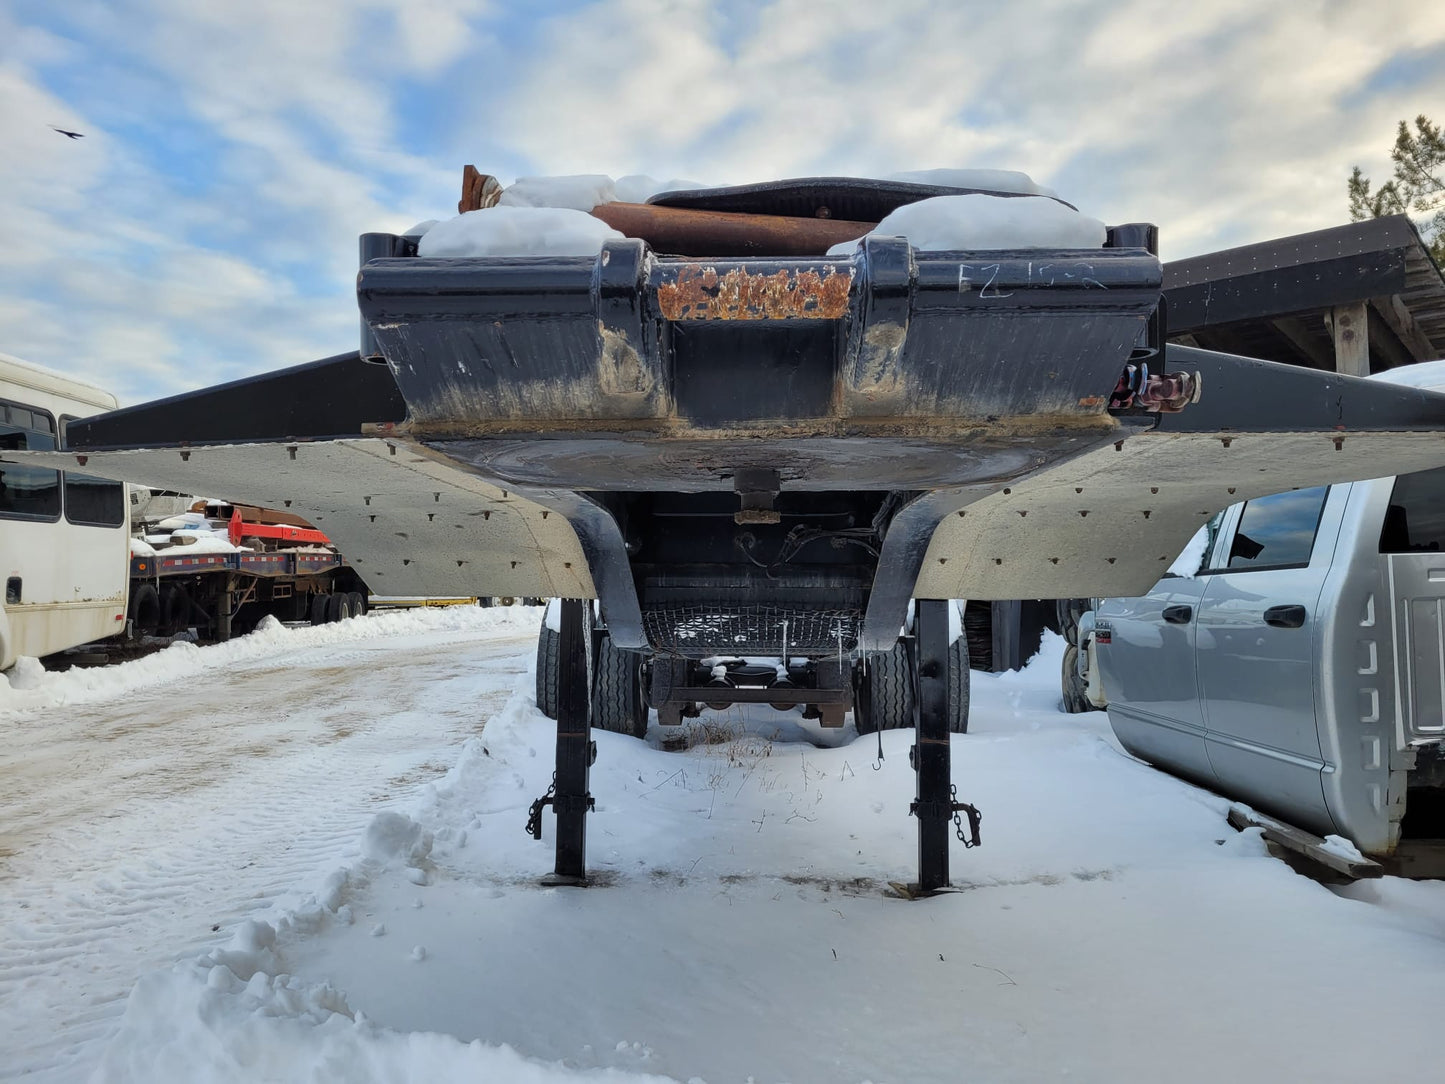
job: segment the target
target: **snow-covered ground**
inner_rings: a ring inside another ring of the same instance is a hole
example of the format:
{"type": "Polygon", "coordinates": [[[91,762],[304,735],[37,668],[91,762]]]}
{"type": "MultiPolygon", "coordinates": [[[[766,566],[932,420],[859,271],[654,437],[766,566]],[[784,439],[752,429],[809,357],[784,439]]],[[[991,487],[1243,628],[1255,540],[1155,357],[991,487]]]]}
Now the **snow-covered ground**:
{"type": "Polygon", "coordinates": [[[537,617],[473,610],[385,616],[208,650],[239,653],[198,667],[206,651],[181,651],[179,672],[124,679],[119,703],[45,675],[4,719],[0,947],[0,1073],[59,1080],[143,1081],[907,1081],[1423,1079],[1439,1074],[1431,1011],[1445,993],[1445,889],[1393,879],[1334,891],[1297,875],[1224,823],[1225,801],[1153,771],[1121,753],[1101,716],[1057,712],[1058,640],[1022,675],[975,675],[972,733],[953,739],[959,794],[983,808],[983,848],[953,850],[955,893],[916,903],[887,898],[883,885],[914,872],[907,732],[855,740],[850,729],[829,735],[769,709],[711,716],[688,750],[599,733],[588,844],[596,886],[581,891],[537,886],[551,865],[552,817],[540,844],[522,832],[528,805],[550,778],[553,727],[532,705],[528,641],[508,638],[537,617]],[[373,636],[376,621],[409,622],[373,636]]]}

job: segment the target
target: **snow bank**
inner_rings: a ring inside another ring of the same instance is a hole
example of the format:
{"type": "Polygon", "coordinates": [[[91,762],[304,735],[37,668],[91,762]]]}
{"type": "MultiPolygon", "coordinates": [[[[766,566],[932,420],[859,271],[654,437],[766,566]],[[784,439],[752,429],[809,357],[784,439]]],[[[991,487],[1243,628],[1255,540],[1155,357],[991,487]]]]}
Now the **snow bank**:
{"type": "Polygon", "coordinates": [[[463,214],[435,225],[420,240],[417,251],[421,257],[486,257],[534,255],[575,256],[597,255],[606,241],[624,239],[624,235],[581,210],[554,207],[496,206],[463,214]]]}
{"type": "Polygon", "coordinates": [[[253,930],[240,933],[231,947],[143,979],[130,995],[119,1036],[110,1044],[91,1079],[96,1084],[185,1080],[189,1084],[252,1084],[257,1081],[304,1084],[434,1084],[439,1081],[503,1081],[513,1084],[595,1081],[610,1084],[648,1084],[665,1078],[610,1069],[581,1072],[521,1055],[509,1046],[462,1042],[449,1036],[424,1032],[400,1033],[376,1026],[350,1008],[344,996],[328,984],[308,984],[288,975],[267,972],[275,963],[268,940],[253,930]]]}
{"type": "Polygon", "coordinates": [[[1416,892],[1393,903],[1398,929],[1375,919],[1363,892],[1392,893],[1390,879],[1344,901],[1267,856],[1259,830],[1234,833],[1223,820],[1228,803],[1121,755],[1101,716],[1066,716],[1056,710],[1061,639],[1050,635],[1042,653],[1023,673],[974,675],[972,732],[953,738],[960,795],[985,810],[983,849],[954,852],[954,893],[913,905],[884,897],[885,881],[912,873],[914,840],[907,730],[823,750],[801,740],[788,715],[740,710],[708,717],[715,735],[680,752],[598,731],[588,863],[601,887],[581,893],[535,885],[552,863],[552,815],[540,845],[520,830],[527,806],[549,781],[556,725],[536,712],[523,674],[508,702],[408,815],[373,820],[354,866],[331,877],[310,905],[240,926],[228,946],[139,983],[96,1081],[369,1081],[954,1080],[1194,1081],[1408,1077],[1434,1061],[1433,1034],[1405,1009],[1431,1000],[1444,964],[1437,903],[1416,892]],[[425,833],[434,839],[425,859],[438,876],[419,885],[406,865],[425,833]],[[1280,1030],[1368,1038],[1327,1044],[1279,1043],[1280,1030]],[[1301,991],[1348,989],[1350,998],[1302,996],[1301,991]]]}
{"type": "Polygon", "coordinates": [[[0,676],[0,714],[42,708],[110,700],[156,684],[188,682],[212,670],[232,668],[240,664],[296,652],[305,648],[424,634],[447,633],[488,640],[535,635],[541,616],[540,607],[483,607],[454,606],[375,613],[341,622],[312,627],[288,628],[271,616],[263,619],[254,632],[228,642],[202,647],[180,641],[155,654],[118,666],[72,669],[62,672],[43,671],[34,660],[19,659],[14,670],[0,676]]]}
{"type": "MultiPolygon", "coordinates": [[[[981,251],[1035,249],[1100,249],[1106,241],[1105,224],[1068,207],[1054,199],[1040,196],[992,196],[979,193],[936,197],[904,205],[886,216],[869,235],[906,237],[914,248],[923,251],[981,251]]],[[[849,255],[861,241],[844,242],[829,248],[829,255],[849,255]]]]}

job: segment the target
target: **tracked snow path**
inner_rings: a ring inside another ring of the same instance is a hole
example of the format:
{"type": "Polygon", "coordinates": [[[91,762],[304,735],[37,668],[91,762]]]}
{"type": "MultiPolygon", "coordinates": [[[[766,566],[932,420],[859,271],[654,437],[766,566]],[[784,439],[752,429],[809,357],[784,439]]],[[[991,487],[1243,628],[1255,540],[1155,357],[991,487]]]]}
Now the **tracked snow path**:
{"type": "Polygon", "coordinates": [[[468,615],[437,618],[438,629],[379,639],[306,646],[318,629],[277,637],[283,650],[128,694],[120,702],[37,709],[0,718],[0,1003],[0,1079],[38,1073],[47,1080],[84,1080],[117,1022],[136,977],[223,939],[240,920],[270,908],[337,865],[353,848],[370,817],[394,804],[414,802],[416,789],[453,764],[460,741],[479,732],[530,662],[531,644],[516,633],[537,618],[518,614],[511,624],[468,615]]]}

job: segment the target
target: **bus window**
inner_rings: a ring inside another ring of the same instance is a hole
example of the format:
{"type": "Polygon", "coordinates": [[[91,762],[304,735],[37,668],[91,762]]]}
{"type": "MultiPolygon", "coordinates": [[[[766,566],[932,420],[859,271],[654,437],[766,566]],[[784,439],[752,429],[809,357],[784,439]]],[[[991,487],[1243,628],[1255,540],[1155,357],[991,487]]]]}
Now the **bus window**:
{"type": "MultiPolygon", "coordinates": [[[[37,467],[0,464],[0,517],[54,520],[59,518],[61,511],[60,475],[58,471],[37,467]]],[[[54,419],[46,412],[7,402],[0,402],[0,450],[54,450],[57,445],[54,419]]]]}
{"type": "MultiPolygon", "coordinates": [[[[66,520],[76,526],[118,527],[124,524],[126,515],[124,489],[122,484],[103,478],[67,471],[64,475],[64,506],[66,520]]],[[[61,448],[66,446],[66,429],[69,422],[78,419],[69,415],[62,415],[60,422],[61,448]]]]}

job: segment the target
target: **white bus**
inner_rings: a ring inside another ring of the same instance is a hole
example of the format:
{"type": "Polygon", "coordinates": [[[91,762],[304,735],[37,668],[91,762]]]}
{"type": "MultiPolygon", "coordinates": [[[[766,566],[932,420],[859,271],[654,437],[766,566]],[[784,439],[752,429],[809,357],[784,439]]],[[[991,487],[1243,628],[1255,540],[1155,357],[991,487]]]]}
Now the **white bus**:
{"type": "MultiPolygon", "coordinates": [[[[130,557],[128,510],[124,485],[79,473],[0,463],[0,574],[4,580],[3,606],[0,610],[0,670],[11,668],[19,656],[43,656],[124,632],[130,557]]],[[[117,408],[116,397],[100,389],[0,353],[0,450],[63,448],[66,422],[117,408]]]]}

